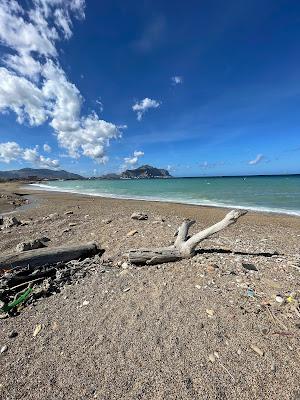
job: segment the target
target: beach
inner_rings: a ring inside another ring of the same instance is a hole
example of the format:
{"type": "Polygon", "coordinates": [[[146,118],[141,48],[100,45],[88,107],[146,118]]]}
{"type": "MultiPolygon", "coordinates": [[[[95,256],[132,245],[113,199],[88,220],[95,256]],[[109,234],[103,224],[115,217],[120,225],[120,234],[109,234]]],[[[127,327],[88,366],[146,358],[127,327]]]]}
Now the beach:
{"type": "Polygon", "coordinates": [[[2,213],[11,211],[23,224],[0,230],[0,251],[4,254],[14,251],[19,243],[46,236],[49,240],[47,247],[95,241],[105,250],[100,261],[95,262],[82,279],[63,287],[60,293],[44,298],[22,309],[18,315],[1,320],[0,345],[8,348],[1,356],[0,394],[6,399],[192,399],[300,399],[299,368],[300,311],[298,306],[300,275],[300,217],[287,215],[249,212],[233,225],[202,242],[199,251],[193,258],[160,265],[139,267],[126,264],[126,252],[132,248],[168,246],[173,242],[176,230],[184,218],[194,219],[197,223],[190,229],[192,234],[222,219],[229,209],[172,203],[116,199],[38,190],[21,184],[0,184],[0,193],[7,195],[0,204],[2,213]],[[148,220],[140,221],[131,219],[132,212],[142,212],[148,214],[148,220]],[[40,333],[33,338],[34,329],[40,323],[42,327],[40,333]],[[11,204],[11,196],[21,199],[20,204],[11,204]],[[13,329],[19,334],[13,338],[7,337],[13,329]]]}

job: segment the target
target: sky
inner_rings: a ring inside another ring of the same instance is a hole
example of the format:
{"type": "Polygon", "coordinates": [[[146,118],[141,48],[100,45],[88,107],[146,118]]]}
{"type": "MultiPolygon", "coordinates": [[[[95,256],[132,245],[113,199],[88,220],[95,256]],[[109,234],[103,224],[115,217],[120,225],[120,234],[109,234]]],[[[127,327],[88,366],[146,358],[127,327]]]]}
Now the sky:
{"type": "Polygon", "coordinates": [[[173,176],[234,175],[300,173],[300,2],[287,0],[244,0],[174,1],[60,0],[0,0],[0,169],[4,170],[28,167],[64,169],[87,176],[116,172],[146,164],[168,169],[173,176]]]}

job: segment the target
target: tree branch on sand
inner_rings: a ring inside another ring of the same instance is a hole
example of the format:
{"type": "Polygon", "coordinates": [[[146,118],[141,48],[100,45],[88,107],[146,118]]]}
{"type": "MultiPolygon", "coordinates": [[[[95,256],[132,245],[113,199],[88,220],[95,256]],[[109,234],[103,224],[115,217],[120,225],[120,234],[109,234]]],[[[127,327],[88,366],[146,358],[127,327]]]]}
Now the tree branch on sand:
{"type": "Polygon", "coordinates": [[[188,238],[188,234],[189,228],[196,222],[192,220],[184,220],[182,224],[179,228],[177,237],[173,245],[168,247],[154,248],[149,248],[131,249],[127,254],[129,263],[137,265],[151,265],[180,260],[186,258],[194,257],[196,248],[203,240],[218,232],[235,223],[239,218],[248,212],[244,210],[232,210],[219,222],[199,232],[188,238]]]}

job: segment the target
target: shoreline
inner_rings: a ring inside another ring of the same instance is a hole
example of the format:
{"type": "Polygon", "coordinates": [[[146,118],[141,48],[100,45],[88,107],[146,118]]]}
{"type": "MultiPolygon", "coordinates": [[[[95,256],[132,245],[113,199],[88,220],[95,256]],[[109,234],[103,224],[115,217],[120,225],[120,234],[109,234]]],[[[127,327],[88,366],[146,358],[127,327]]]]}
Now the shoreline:
{"type": "MultiPolygon", "coordinates": [[[[28,205],[11,210],[16,217],[29,223],[29,234],[32,239],[37,239],[37,231],[46,236],[50,234],[53,238],[49,245],[60,245],[64,243],[71,243],[80,242],[82,237],[93,239],[99,237],[99,242],[110,243],[105,233],[111,234],[110,226],[114,226],[114,234],[119,236],[121,231],[125,236],[134,224],[130,220],[130,216],[133,212],[142,211],[152,216],[151,221],[157,223],[161,219],[173,221],[166,226],[172,226],[172,230],[164,238],[156,238],[164,244],[168,244],[183,219],[194,219],[199,227],[209,226],[222,219],[228,212],[228,208],[192,205],[177,203],[129,199],[111,198],[74,193],[42,190],[32,190],[22,183],[5,184],[6,193],[12,191],[26,196],[31,199],[28,205]],[[76,226],[70,229],[68,223],[72,221],[63,215],[68,209],[73,210],[76,226]],[[53,226],[46,221],[51,214],[60,216],[53,226]],[[115,220],[114,224],[105,225],[102,221],[107,219],[115,220]]],[[[299,252],[300,222],[299,217],[291,215],[248,211],[247,215],[243,217],[237,226],[249,233],[249,238],[245,241],[253,241],[252,247],[256,247],[252,232],[257,231],[264,232],[266,242],[274,243],[271,247],[282,249],[286,247],[286,238],[290,236],[289,240],[295,244],[293,252],[297,254],[299,252]],[[284,229],[293,233],[283,236],[284,229]],[[273,234],[279,231],[278,238],[273,234]],[[268,232],[265,231],[268,226],[268,232]]],[[[0,243],[0,251],[10,251],[22,240],[22,232],[27,230],[20,231],[21,237],[17,237],[13,231],[5,236],[5,240],[0,243]]],[[[148,227],[150,237],[154,238],[153,234],[155,230],[153,225],[148,227]]],[[[119,246],[114,249],[112,245],[111,253],[117,253],[119,246]]],[[[137,244],[132,240],[133,248],[137,244]]],[[[147,247],[147,241],[142,245],[147,247]]],[[[0,192],[4,186],[0,185],[0,192]]],[[[234,226],[233,231],[239,229],[234,226]]]]}
{"type": "Polygon", "coordinates": [[[130,197],[118,195],[113,194],[109,195],[102,193],[99,194],[82,192],[71,189],[62,189],[53,187],[43,184],[37,184],[28,184],[27,186],[30,190],[37,191],[41,191],[63,193],[67,193],[71,195],[77,195],[118,200],[131,201],[131,200],[136,201],[148,202],[163,203],[181,205],[222,209],[233,209],[246,210],[250,212],[257,213],[276,215],[280,215],[296,217],[300,217],[300,211],[286,210],[275,209],[262,207],[245,206],[233,205],[229,205],[221,203],[210,204],[200,203],[191,202],[182,200],[183,201],[169,199],[140,197],[136,196],[130,197]],[[34,186],[34,189],[31,188],[34,186]]]}

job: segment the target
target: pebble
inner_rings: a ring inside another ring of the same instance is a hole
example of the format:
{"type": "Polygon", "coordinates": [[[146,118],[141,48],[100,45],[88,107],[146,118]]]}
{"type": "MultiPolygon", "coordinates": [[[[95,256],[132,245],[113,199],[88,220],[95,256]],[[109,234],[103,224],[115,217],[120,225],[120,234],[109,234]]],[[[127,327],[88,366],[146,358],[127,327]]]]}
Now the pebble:
{"type": "Polygon", "coordinates": [[[42,328],[42,326],[43,325],[39,324],[35,327],[35,329],[33,333],[33,337],[36,337],[40,332],[42,328]]]}
{"type": "Polygon", "coordinates": [[[135,212],[131,215],[131,219],[140,220],[146,220],[148,219],[148,215],[144,213],[139,212],[135,212]]]}
{"type": "Polygon", "coordinates": [[[130,290],[130,288],[126,288],[122,291],[125,292],[131,291],[130,290]]]}
{"type": "Polygon", "coordinates": [[[7,345],[3,345],[0,350],[0,352],[1,354],[7,351],[8,349],[7,345]]]}
{"type": "Polygon", "coordinates": [[[18,334],[18,332],[14,330],[13,329],[10,333],[9,331],[8,338],[15,338],[18,334]]]}
{"type": "Polygon", "coordinates": [[[69,223],[69,226],[72,227],[77,226],[77,223],[72,222],[74,223],[69,223]]]}
{"type": "Polygon", "coordinates": [[[72,215],[73,213],[73,211],[67,211],[63,214],[66,215],[72,215]]]}
{"type": "Polygon", "coordinates": [[[195,285],[195,288],[200,289],[201,289],[201,286],[199,285],[195,285]]]}
{"type": "Polygon", "coordinates": [[[262,356],[264,355],[264,353],[258,346],[254,345],[250,345],[250,348],[259,355],[262,356]]]}
{"type": "Polygon", "coordinates": [[[112,219],[103,219],[101,222],[104,224],[110,224],[112,221],[112,219]]]}
{"type": "Polygon", "coordinates": [[[206,309],[206,313],[210,316],[212,317],[214,314],[214,310],[210,309],[206,309]]]}
{"type": "Polygon", "coordinates": [[[219,268],[217,264],[209,264],[206,269],[208,273],[212,273],[216,271],[216,269],[217,269],[219,268]]]}
{"type": "Polygon", "coordinates": [[[139,232],[137,230],[133,230],[127,233],[127,237],[133,236],[139,232]]]}
{"type": "Polygon", "coordinates": [[[210,353],[208,357],[211,362],[214,363],[216,360],[216,358],[214,354],[212,353],[210,353]]]}
{"type": "Polygon", "coordinates": [[[85,300],[84,300],[82,304],[82,306],[86,306],[89,305],[89,301],[85,300]]]}
{"type": "Polygon", "coordinates": [[[280,303],[281,305],[284,301],[284,300],[282,296],[278,295],[275,297],[276,302],[280,303]]]}
{"type": "Polygon", "coordinates": [[[237,352],[238,355],[241,355],[242,351],[241,349],[238,349],[237,352]]]}
{"type": "Polygon", "coordinates": [[[271,366],[271,371],[275,372],[276,370],[276,366],[275,361],[272,361],[271,366]]]}
{"type": "Polygon", "coordinates": [[[253,264],[247,263],[242,263],[243,268],[249,271],[258,271],[257,267],[253,264]]]}

